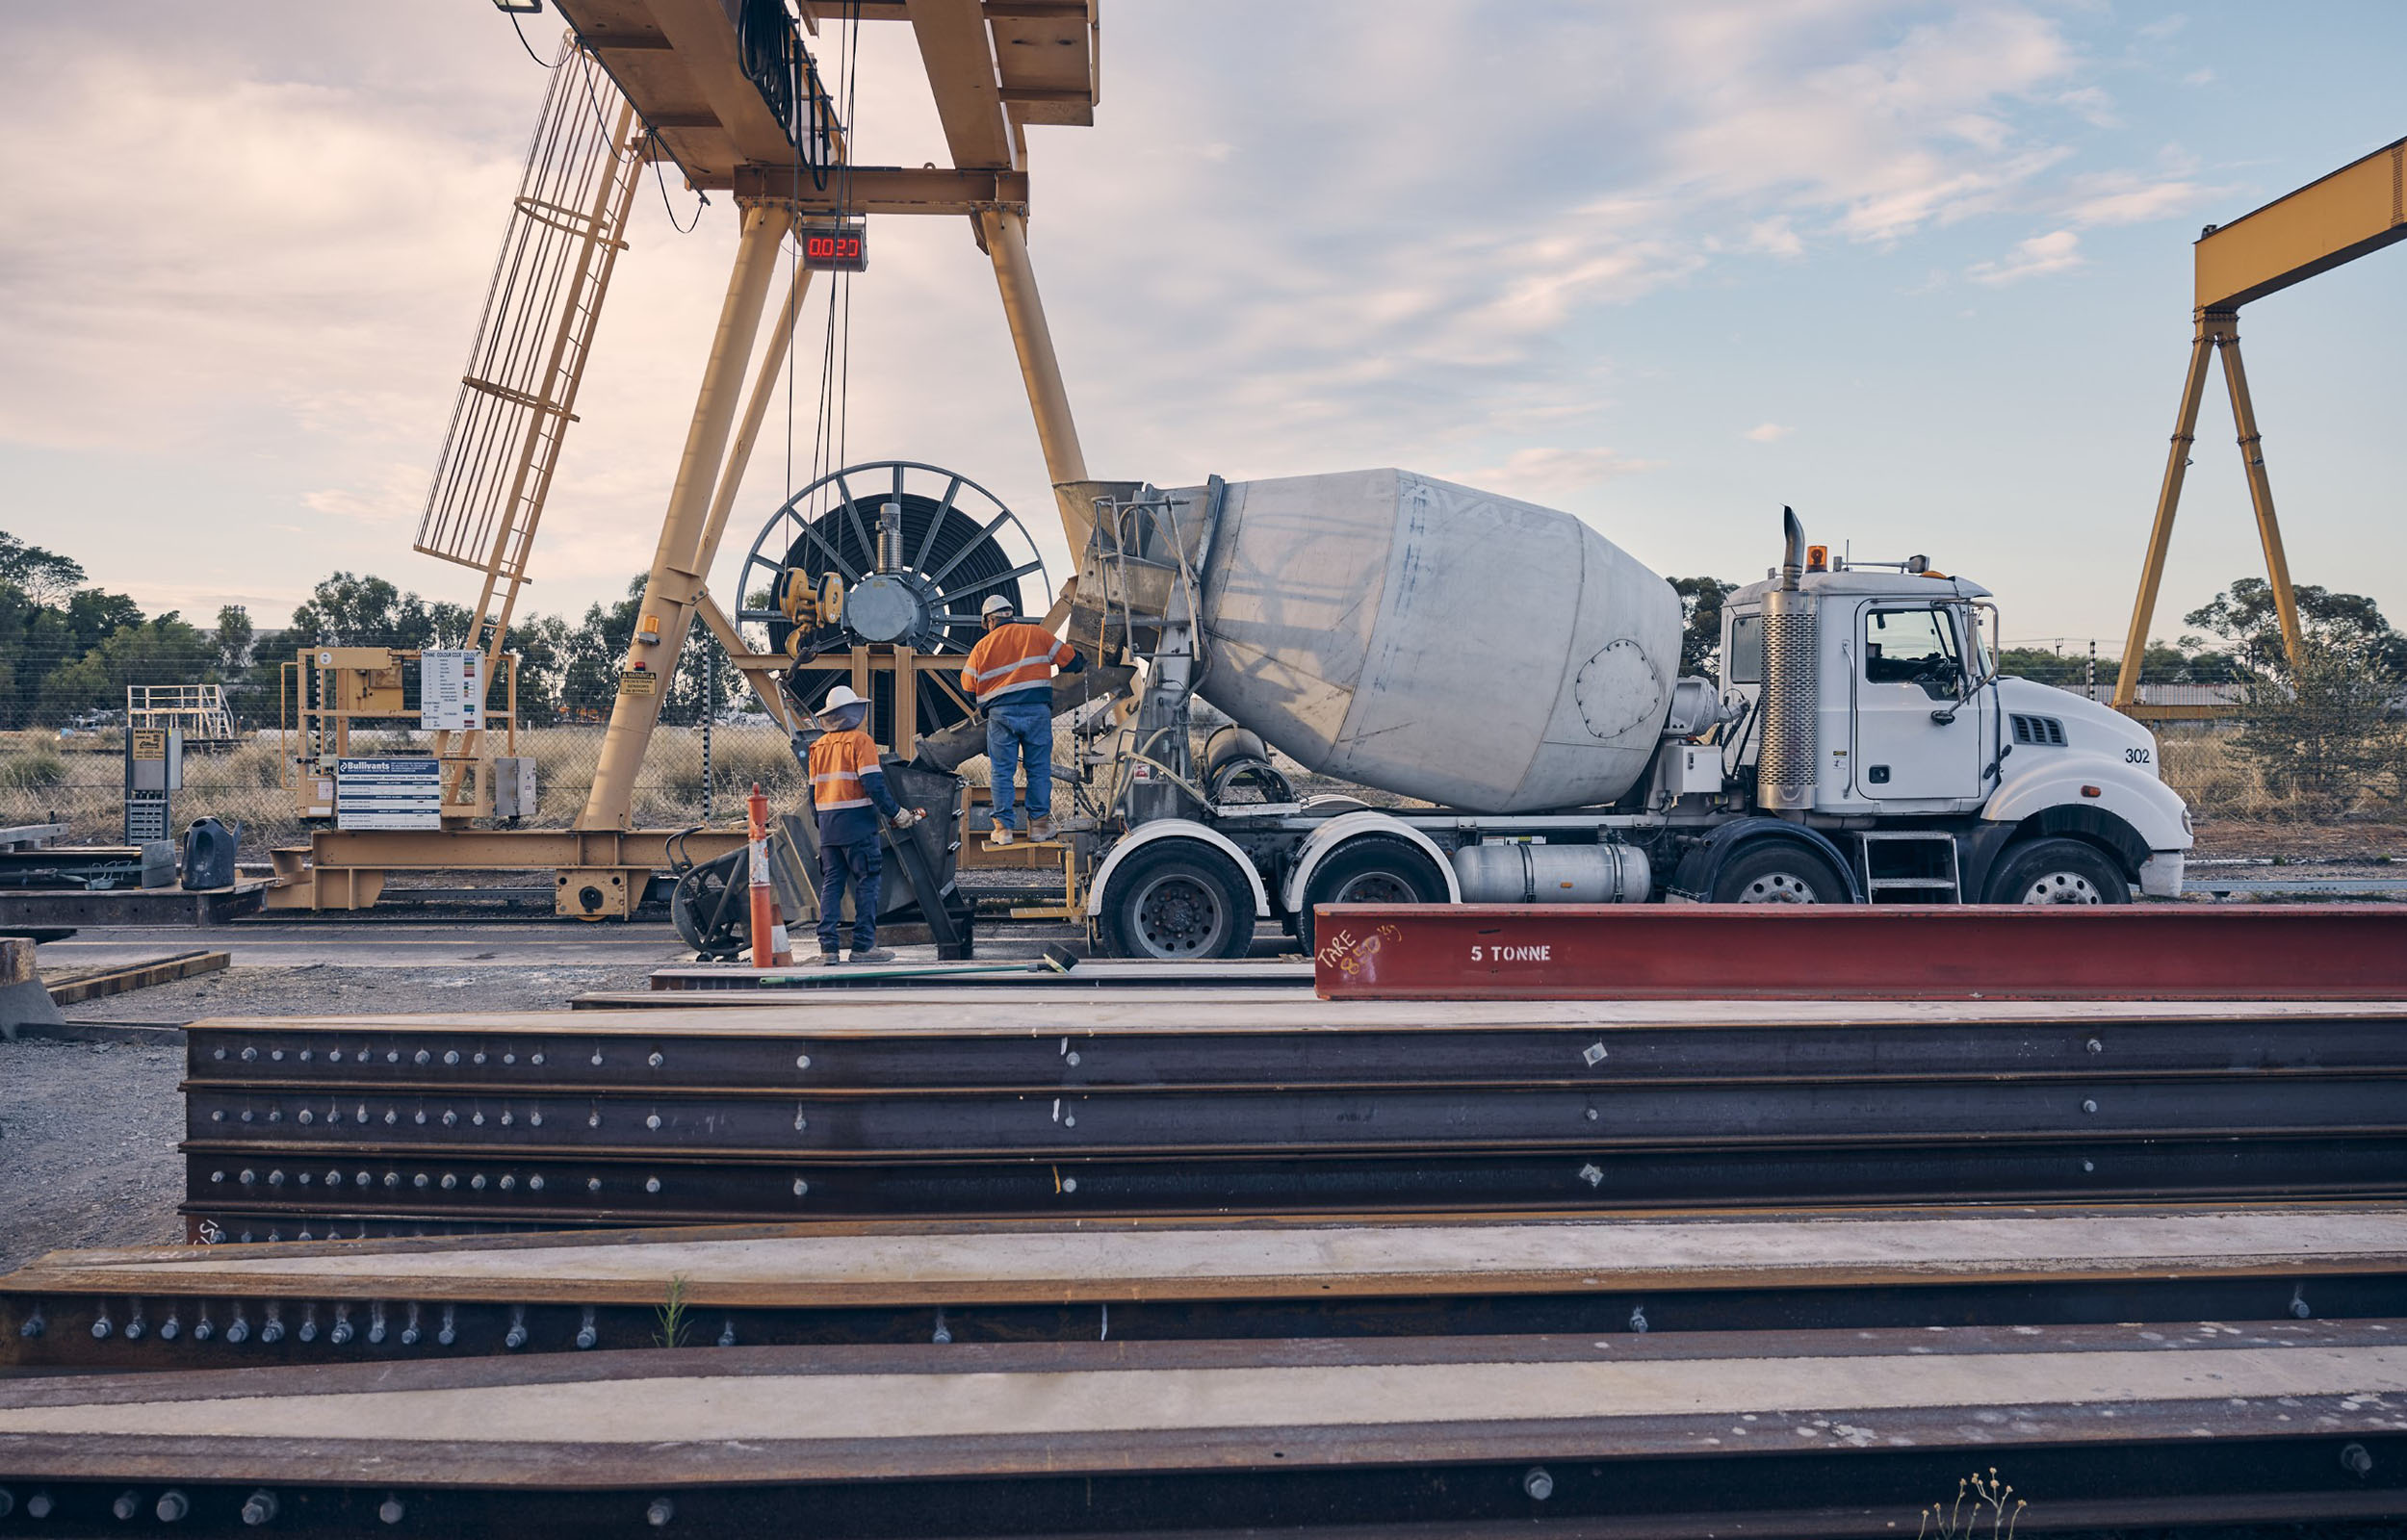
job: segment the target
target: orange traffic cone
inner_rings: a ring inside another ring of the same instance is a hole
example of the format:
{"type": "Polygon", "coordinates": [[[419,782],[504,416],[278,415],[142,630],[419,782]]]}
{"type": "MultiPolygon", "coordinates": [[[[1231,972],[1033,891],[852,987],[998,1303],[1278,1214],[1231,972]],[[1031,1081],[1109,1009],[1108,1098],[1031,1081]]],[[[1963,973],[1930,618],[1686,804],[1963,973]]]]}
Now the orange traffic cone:
{"type": "Polygon", "coordinates": [[[794,958],[788,929],[782,914],[782,905],[777,904],[773,895],[771,904],[770,945],[770,966],[782,967],[793,965],[794,958]]]}

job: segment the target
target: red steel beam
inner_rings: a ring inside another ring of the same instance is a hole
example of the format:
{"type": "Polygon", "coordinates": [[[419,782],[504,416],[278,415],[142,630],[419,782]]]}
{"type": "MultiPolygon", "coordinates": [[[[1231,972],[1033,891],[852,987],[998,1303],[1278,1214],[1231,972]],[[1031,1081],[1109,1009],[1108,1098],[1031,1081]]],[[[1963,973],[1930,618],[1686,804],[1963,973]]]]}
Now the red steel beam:
{"type": "Polygon", "coordinates": [[[2407,1000],[2407,906],[1993,907],[1684,905],[1442,906],[1336,905],[1318,910],[1315,987],[1322,998],[1448,999],[1912,999],[2021,998],[2074,999],[2407,1000]]]}

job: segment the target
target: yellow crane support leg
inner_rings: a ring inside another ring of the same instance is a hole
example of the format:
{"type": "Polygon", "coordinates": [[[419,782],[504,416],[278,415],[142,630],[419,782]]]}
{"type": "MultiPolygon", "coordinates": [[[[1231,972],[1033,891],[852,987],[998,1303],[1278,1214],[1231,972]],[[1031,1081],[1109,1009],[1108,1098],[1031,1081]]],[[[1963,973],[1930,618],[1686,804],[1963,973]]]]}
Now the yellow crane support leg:
{"type": "Polygon", "coordinates": [[[2208,370],[2215,347],[2212,318],[2202,314],[2199,318],[2131,624],[2121,657],[2117,682],[2110,704],[2119,710],[2135,704],[2142,657],[2151,628],[2178,505],[2190,457],[2208,370]]]}
{"type": "Polygon", "coordinates": [[[744,209],[739,241],[715,335],[638,614],[638,633],[632,643],[586,805],[573,827],[580,830],[619,830],[629,828],[634,781],[676,663],[712,552],[700,550],[718,484],[745,368],[749,360],[790,214],[776,204],[753,204],[744,209]]]}
{"type": "MultiPolygon", "coordinates": [[[[989,209],[979,212],[980,232],[993,264],[1005,315],[1021,367],[1049,480],[1055,486],[1087,479],[1086,464],[1026,245],[1026,219],[1023,214],[989,209]]],[[[1057,505],[1074,567],[1091,532],[1089,519],[1057,493],[1057,505]]]]}
{"type": "Polygon", "coordinates": [[[2217,338],[2252,506],[2258,526],[2286,655],[2294,671],[2303,664],[2303,641],[2297,606],[2262,449],[2262,444],[2240,353],[2236,316],[2217,338]]]}
{"type": "Polygon", "coordinates": [[[2142,578],[2111,704],[2126,710],[2135,704],[2140,669],[2201,401],[2210,346],[2221,355],[2247,481],[2286,654],[2294,670],[2304,661],[2302,631],[2239,344],[2238,311],[2245,304],[2407,239],[2407,139],[2393,142],[2228,224],[2206,226],[2193,249],[2196,331],[2189,369],[2143,568],[2142,578]]]}
{"type": "Polygon", "coordinates": [[[2221,358],[2250,497],[2259,529],[2286,654],[2295,669],[2303,658],[2303,641],[2297,607],[2239,347],[2237,311],[2201,311],[2134,611],[2110,705],[2122,710],[2135,704],[2143,655],[2159,596],[2171,533],[2190,456],[2211,354],[2221,358]]]}

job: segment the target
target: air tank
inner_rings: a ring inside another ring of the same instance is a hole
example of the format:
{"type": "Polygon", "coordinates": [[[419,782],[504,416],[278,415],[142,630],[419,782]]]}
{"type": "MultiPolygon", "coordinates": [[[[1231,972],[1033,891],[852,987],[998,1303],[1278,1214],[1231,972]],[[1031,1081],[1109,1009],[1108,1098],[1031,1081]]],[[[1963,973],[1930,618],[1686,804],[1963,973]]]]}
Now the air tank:
{"type": "MultiPolygon", "coordinates": [[[[1558,511],[1390,468],[1225,484],[1203,561],[1201,696],[1315,772],[1472,811],[1508,813],[1615,801],[1643,774],[1658,742],[1677,672],[1682,626],[1679,600],[1665,580],[1577,519],[1558,511]]],[[[1204,488],[1171,493],[1182,516],[1209,511],[1204,488]]]]}

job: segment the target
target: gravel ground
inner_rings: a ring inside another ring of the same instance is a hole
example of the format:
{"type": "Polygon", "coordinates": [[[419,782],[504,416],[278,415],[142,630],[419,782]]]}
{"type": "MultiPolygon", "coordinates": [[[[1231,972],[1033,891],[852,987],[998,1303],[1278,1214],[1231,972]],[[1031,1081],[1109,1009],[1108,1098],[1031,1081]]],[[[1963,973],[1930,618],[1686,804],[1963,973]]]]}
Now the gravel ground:
{"type": "MultiPolygon", "coordinates": [[[[183,1047],[180,1043],[0,1041],[0,1272],[57,1248],[179,1243],[181,1157],[183,1047]]],[[[71,1007],[64,1013],[71,1021],[173,1024],[220,1015],[564,1009],[570,996],[586,990],[644,988],[649,964],[590,965],[539,962],[516,966],[488,964],[419,970],[319,964],[242,967],[71,1007]]]]}
{"type": "Polygon", "coordinates": [[[182,1126],[182,1047],[174,1044],[0,1041],[0,1270],[12,1270],[47,1251],[61,1247],[173,1243],[182,1238],[174,1209],[181,1193],[181,1162],[174,1148],[182,1126]]]}
{"type": "Polygon", "coordinates": [[[2370,821],[2315,823],[2208,817],[2199,821],[2191,859],[2221,858],[2269,859],[2289,862],[2325,861],[2342,864],[2374,866],[2407,862],[2407,825],[2370,821]]]}

